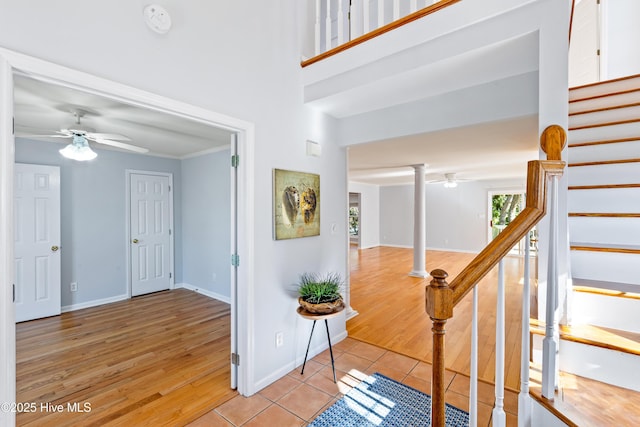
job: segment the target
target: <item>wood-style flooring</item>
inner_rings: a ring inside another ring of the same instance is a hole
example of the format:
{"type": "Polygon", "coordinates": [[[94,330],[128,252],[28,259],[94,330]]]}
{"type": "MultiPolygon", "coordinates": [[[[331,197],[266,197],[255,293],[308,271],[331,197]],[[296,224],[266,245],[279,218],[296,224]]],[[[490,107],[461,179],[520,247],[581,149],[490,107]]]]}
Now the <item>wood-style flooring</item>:
{"type": "Polygon", "coordinates": [[[104,426],[108,425],[145,426],[185,425],[237,394],[230,387],[229,351],[230,347],[230,305],[193,292],[179,289],[147,295],[116,303],[65,313],[61,315],[17,324],[17,402],[33,404],[34,411],[18,413],[17,426],[104,426]]]}
{"type": "MultiPolygon", "coordinates": [[[[432,356],[432,324],[425,310],[425,286],[429,284],[430,278],[422,279],[408,276],[413,264],[411,249],[382,247],[361,250],[350,249],[351,278],[351,306],[360,314],[347,322],[348,336],[430,363],[432,356]]],[[[504,259],[506,295],[506,331],[505,380],[506,387],[512,390],[519,390],[520,368],[520,355],[523,258],[509,256],[504,259]]],[[[479,296],[478,325],[479,344],[478,367],[480,379],[493,383],[495,375],[495,324],[497,277],[497,266],[479,283],[479,296]]],[[[446,368],[469,376],[470,370],[469,360],[471,337],[471,315],[472,293],[469,293],[454,310],[454,317],[446,323],[446,368]]],[[[475,254],[434,251],[426,251],[427,272],[440,267],[448,272],[450,281],[473,259],[475,254]]]]}

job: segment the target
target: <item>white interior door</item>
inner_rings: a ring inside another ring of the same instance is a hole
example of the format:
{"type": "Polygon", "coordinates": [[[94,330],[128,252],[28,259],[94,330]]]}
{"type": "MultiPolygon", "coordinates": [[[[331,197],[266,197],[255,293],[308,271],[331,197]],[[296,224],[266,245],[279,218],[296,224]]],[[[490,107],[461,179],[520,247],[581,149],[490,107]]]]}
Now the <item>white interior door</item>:
{"type": "Polygon", "coordinates": [[[171,243],[172,209],[172,194],[170,185],[170,176],[166,174],[158,175],[151,173],[130,173],[130,237],[131,289],[134,296],[170,289],[173,281],[172,272],[172,247],[171,243]]]}
{"type": "Polygon", "coordinates": [[[60,210],[60,174],[59,167],[27,164],[15,164],[14,199],[14,245],[15,267],[15,317],[17,322],[56,315],[61,313],[61,285],[60,210]]]}

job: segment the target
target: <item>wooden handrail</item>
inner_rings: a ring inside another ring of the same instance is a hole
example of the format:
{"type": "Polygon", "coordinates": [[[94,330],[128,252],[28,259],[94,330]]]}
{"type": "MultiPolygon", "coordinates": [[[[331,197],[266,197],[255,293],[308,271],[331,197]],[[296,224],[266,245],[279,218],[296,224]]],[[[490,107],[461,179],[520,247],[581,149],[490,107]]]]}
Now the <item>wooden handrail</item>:
{"type": "Polygon", "coordinates": [[[301,61],[301,67],[303,68],[356,46],[409,23],[422,18],[455,3],[461,0],[441,0],[436,3],[425,7],[404,17],[362,35],[343,44],[308,59],[301,61]]]}
{"type": "Polygon", "coordinates": [[[433,279],[430,284],[426,286],[425,293],[426,310],[433,323],[432,390],[432,427],[443,427],[445,419],[444,390],[442,379],[444,375],[445,322],[453,316],[453,309],[462,299],[546,214],[547,178],[562,175],[566,163],[561,160],[561,153],[566,143],[566,133],[563,128],[557,125],[551,125],[544,130],[541,139],[541,147],[547,155],[547,159],[528,162],[526,206],[522,211],[492,242],[488,244],[449,285],[446,281],[447,273],[443,270],[435,270],[431,272],[433,279]]]}

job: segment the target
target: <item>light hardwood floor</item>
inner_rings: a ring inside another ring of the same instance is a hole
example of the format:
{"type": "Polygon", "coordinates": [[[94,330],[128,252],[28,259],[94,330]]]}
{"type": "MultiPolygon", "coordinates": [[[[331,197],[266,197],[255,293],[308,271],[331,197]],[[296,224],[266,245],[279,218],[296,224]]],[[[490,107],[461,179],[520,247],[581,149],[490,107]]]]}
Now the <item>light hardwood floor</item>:
{"type": "Polygon", "coordinates": [[[184,425],[236,395],[230,388],[229,352],[230,344],[230,314],[229,305],[184,289],[179,289],[134,298],[130,300],[67,313],[57,316],[17,324],[17,402],[36,404],[35,411],[17,414],[17,426],[95,426],[116,425],[135,426],[184,425]],[[76,403],[85,410],[85,403],[90,405],[90,411],[72,413],[66,405],[76,403]],[[63,411],[53,412],[54,405],[63,405],[63,411]]]}
{"type": "MultiPolygon", "coordinates": [[[[349,336],[417,359],[431,363],[432,351],[431,321],[425,311],[425,288],[431,278],[421,279],[408,276],[412,266],[412,249],[377,247],[363,250],[350,249],[351,277],[351,305],[360,314],[346,322],[349,336]]],[[[522,283],[523,258],[507,256],[505,260],[506,312],[506,348],[505,365],[506,387],[512,390],[519,390],[522,283]]],[[[495,373],[495,318],[497,275],[497,266],[479,283],[479,352],[478,361],[479,377],[493,384],[495,373]]],[[[471,292],[454,310],[454,317],[446,323],[446,369],[470,375],[469,359],[471,336],[471,292]]],[[[473,259],[475,254],[434,251],[426,251],[427,272],[440,267],[448,272],[450,281],[473,259]]]]}

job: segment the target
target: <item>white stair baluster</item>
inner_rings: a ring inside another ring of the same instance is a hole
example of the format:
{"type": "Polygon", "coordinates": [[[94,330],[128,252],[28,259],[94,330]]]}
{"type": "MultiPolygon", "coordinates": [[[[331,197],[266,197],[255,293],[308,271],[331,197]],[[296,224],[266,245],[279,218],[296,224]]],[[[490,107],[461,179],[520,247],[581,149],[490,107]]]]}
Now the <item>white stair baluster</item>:
{"type": "Polygon", "coordinates": [[[344,27],[345,27],[343,7],[343,0],[338,0],[337,24],[337,45],[341,45],[345,42],[344,35],[344,27]]]}
{"type": "Polygon", "coordinates": [[[472,319],[471,340],[470,371],[469,413],[469,427],[477,427],[477,401],[478,365],[478,301],[477,284],[473,289],[472,319]]]}
{"type": "Polygon", "coordinates": [[[370,20],[370,4],[371,0],[364,0],[363,7],[363,34],[369,33],[371,29],[370,20]]]}
{"type": "Polygon", "coordinates": [[[349,7],[349,14],[347,19],[349,24],[349,33],[347,36],[349,40],[353,40],[363,34],[363,0],[351,0],[349,7]]]}
{"type": "Polygon", "coordinates": [[[399,19],[400,17],[400,0],[394,0],[393,5],[393,19],[394,21],[399,19]]]}
{"type": "Polygon", "coordinates": [[[410,12],[412,13],[417,11],[417,0],[411,0],[410,3],[410,12]]]}
{"type": "Polygon", "coordinates": [[[557,370],[557,360],[556,360],[558,349],[556,316],[557,302],[557,276],[558,218],[557,206],[558,204],[558,176],[553,176],[551,182],[551,187],[549,216],[550,220],[549,233],[550,238],[547,281],[545,317],[545,337],[543,341],[542,391],[542,395],[548,399],[553,400],[555,391],[557,370]]]}
{"type": "Polygon", "coordinates": [[[316,0],[315,3],[316,8],[315,25],[315,55],[319,55],[321,52],[321,0],[316,0]]]}
{"type": "Polygon", "coordinates": [[[496,328],[495,375],[495,405],[492,414],[492,423],[494,427],[506,427],[506,415],[504,411],[504,381],[505,337],[505,296],[504,273],[504,262],[502,258],[498,265],[498,285],[496,317],[496,328]]]}
{"type": "Polygon", "coordinates": [[[530,235],[528,232],[525,238],[524,271],[522,294],[522,323],[521,346],[521,380],[520,391],[518,401],[518,427],[531,427],[531,398],[529,394],[529,377],[530,329],[530,235]]]}
{"type": "Polygon", "coordinates": [[[377,27],[375,28],[381,28],[384,24],[384,16],[385,0],[378,0],[378,9],[377,7],[378,12],[377,23],[377,27]]]}
{"type": "Polygon", "coordinates": [[[325,51],[331,50],[331,41],[332,37],[331,24],[331,0],[326,0],[326,7],[325,30],[325,51]]]}

